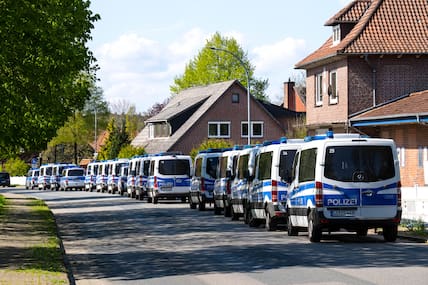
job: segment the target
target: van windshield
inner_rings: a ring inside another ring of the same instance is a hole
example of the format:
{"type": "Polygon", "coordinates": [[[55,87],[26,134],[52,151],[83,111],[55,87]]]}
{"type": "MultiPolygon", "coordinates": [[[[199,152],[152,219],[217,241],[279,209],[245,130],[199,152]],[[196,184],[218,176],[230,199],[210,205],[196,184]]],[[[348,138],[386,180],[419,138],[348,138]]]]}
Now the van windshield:
{"type": "Polygon", "coordinates": [[[327,178],[339,181],[348,182],[370,182],[381,181],[395,177],[394,161],[391,147],[387,146],[333,146],[327,148],[326,151],[324,175],[327,178]]]}
{"type": "Polygon", "coordinates": [[[190,176],[190,165],[189,160],[181,159],[169,159],[167,160],[160,160],[159,163],[159,172],[160,174],[169,175],[186,175],[190,176]]]}

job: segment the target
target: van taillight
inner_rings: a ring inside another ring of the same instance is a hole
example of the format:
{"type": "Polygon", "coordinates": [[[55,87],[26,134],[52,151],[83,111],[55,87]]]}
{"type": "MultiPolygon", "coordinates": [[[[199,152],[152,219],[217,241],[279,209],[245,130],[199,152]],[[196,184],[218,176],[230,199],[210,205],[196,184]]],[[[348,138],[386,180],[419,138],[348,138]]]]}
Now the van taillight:
{"type": "Polygon", "coordinates": [[[397,206],[400,207],[401,207],[401,201],[402,203],[401,198],[401,182],[400,180],[397,184],[397,206]]]}
{"type": "Polygon", "coordinates": [[[323,200],[322,187],[322,183],[317,181],[316,183],[315,181],[315,199],[316,207],[323,207],[323,200]]]}
{"type": "Polygon", "coordinates": [[[205,182],[204,178],[201,177],[200,180],[200,191],[203,192],[205,191],[205,182]]]}
{"type": "Polygon", "coordinates": [[[157,189],[158,187],[157,178],[158,177],[154,176],[154,188],[157,189]]]}
{"type": "Polygon", "coordinates": [[[278,200],[278,182],[276,180],[272,180],[271,182],[272,188],[271,192],[272,194],[272,202],[277,202],[278,200]]]}
{"type": "Polygon", "coordinates": [[[227,180],[226,185],[226,194],[230,195],[231,193],[231,186],[230,188],[231,183],[230,180],[227,180]]]}

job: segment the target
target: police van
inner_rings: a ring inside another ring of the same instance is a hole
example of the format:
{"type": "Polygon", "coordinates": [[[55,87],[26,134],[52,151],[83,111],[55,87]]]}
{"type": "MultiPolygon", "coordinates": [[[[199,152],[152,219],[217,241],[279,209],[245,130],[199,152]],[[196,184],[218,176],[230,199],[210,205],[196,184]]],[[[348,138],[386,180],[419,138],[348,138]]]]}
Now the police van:
{"type": "Polygon", "coordinates": [[[135,198],[141,200],[145,197],[147,196],[147,189],[149,172],[150,168],[150,164],[151,156],[149,155],[143,155],[140,159],[138,163],[136,168],[135,185],[135,198]]]}
{"type": "Polygon", "coordinates": [[[217,167],[219,162],[219,158],[224,150],[222,149],[209,149],[205,150],[202,150],[196,155],[194,165],[194,175],[192,176],[190,193],[189,196],[189,204],[191,209],[195,209],[197,204],[200,211],[205,210],[206,203],[212,203],[214,200],[213,193],[215,180],[217,177],[217,167]]]}
{"type": "Polygon", "coordinates": [[[276,230],[279,224],[285,225],[287,222],[286,202],[288,187],[291,180],[291,175],[293,162],[295,155],[303,140],[281,138],[280,140],[264,142],[257,153],[255,165],[255,174],[250,186],[250,192],[244,219],[245,218],[250,226],[257,226],[264,222],[266,230],[276,230]]]}
{"type": "Polygon", "coordinates": [[[127,192],[129,197],[135,198],[136,194],[136,178],[140,168],[140,164],[143,156],[141,155],[137,155],[139,156],[134,156],[130,159],[129,164],[127,182],[127,192]]]}
{"type": "Polygon", "coordinates": [[[190,156],[177,153],[161,153],[152,156],[150,160],[150,170],[148,180],[148,202],[158,203],[158,199],[161,198],[173,199],[180,198],[184,202],[189,195],[191,179],[192,164],[192,160],[190,156]]]}
{"type": "Polygon", "coordinates": [[[121,158],[123,159],[116,159],[109,162],[108,167],[107,189],[107,192],[110,193],[114,194],[118,189],[121,168],[128,165],[129,160],[127,159],[121,158]]]}
{"type": "Polygon", "coordinates": [[[246,205],[248,197],[250,183],[254,174],[255,159],[259,146],[246,145],[241,151],[240,149],[237,160],[236,173],[235,177],[231,185],[231,195],[230,199],[231,205],[231,220],[238,220],[239,218],[244,216],[244,209],[247,209],[246,205]]]}
{"type": "Polygon", "coordinates": [[[98,169],[96,179],[96,188],[97,192],[103,192],[107,190],[108,174],[108,169],[110,161],[101,161],[98,166],[98,169]]]}
{"type": "Polygon", "coordinates": [[[231,197],[231,182],[235,179],[235,174],[239,152],[243,148],[240,146],[234,146],[233,149],[224,151],[220,156],[217,171],[217,178],[215,181],[213,193],[214,199],[214,212],[216,215],[221,214],[222,209],[225,217],[230,217],[231,213],[231,205],[230,201],[231,197]]]}
{"type": "Polygon", "coordinates": [[[74,164],[60,163],[56,163],[58,164],[54,164],[52,168],[52,174],[50,180],[50,189],[53,190],[59,190],[60,186],[60,180],[62,176],[63,170],[69,168],[73,167],[77,167],[78,166],[74,164]]]}
{"type": "Polygon", "coordinates": [[[118,185],[118,192],[121,196],[125,193],[127,193],[127,181],[129,165],[127,164],[121,166],[120,171],[118,185]]]}
{"type": "Polygon", "coordinates": [[[52,171],[54,164],[50,163],[52,164],[45,164],[41,166],[40,165],[40,169],[37,183],[39,191],[40,190],[45,190],[50,188],[50,186],[52,171]]]}
{"type": "Polygon", "coordinates": [[[297,153],[293,165],[292,182],[289,189],[287,203],[288,217],[288,235],[297,235],[300,230],[307,230],[310,242],[319,242],[324,231],[333,232],[342,229],[355,232],[360,236],[366,236],[369,228],[382,228],[384,239],[391,242],[397,238],[397,228],[401,218],[401,186],[398,160],[395,143],[389,139],[381,139],[367,138],[354,134],[335,135],[330,131],[326,135],[309,137],[297,153]]]}
{"type": "Polygon", "coordinates": [[[85,186],[85,190],[90,191],[95,190],[96,188],[96,180],[99,163],[100,162],[92,161],[94,162],[90,162],[87,166],[85,176],[85,183],[84,181],[85,186]]]}

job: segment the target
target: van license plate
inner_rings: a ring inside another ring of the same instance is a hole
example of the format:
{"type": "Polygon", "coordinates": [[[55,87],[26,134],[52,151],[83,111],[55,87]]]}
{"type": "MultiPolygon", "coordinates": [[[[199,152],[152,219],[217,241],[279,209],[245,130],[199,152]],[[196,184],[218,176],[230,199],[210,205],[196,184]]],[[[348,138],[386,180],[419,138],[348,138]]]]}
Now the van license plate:
{"type": "Polygon", "coordinates": [[[355,211],[353,210],[332,210],[331,212],[331,216],[334,217],[354,217],[355,215],[355,211]]]}

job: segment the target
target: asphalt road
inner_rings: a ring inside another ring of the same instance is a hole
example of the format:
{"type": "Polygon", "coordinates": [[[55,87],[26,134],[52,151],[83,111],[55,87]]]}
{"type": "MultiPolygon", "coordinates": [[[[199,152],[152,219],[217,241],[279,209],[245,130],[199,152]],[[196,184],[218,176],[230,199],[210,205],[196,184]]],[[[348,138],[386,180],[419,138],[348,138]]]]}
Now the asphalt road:
{"type": "Polygon", "coordinates": [[[309,243],[305,232],[296,237],[288,237],[284,231],[266,232],[264,228],[250,228],[241,221],[232,221],[221,216],[215,216],[212,210],[201,212],[189,209],[188,204],[161,201],[156,205],[112,194],[80,192],[58,192],[16,189],[9,190],[45,200],[55,216],[76,284],[183,284],[187,285],[210,284],[256,285],[261,284],[387,284],[428,284],[428,245],[398,239],[396,243],[386,243],[381,236],[372,234],[359,241],[354,234],[345,233],[333,234],[320,243],[309,243]]]}

